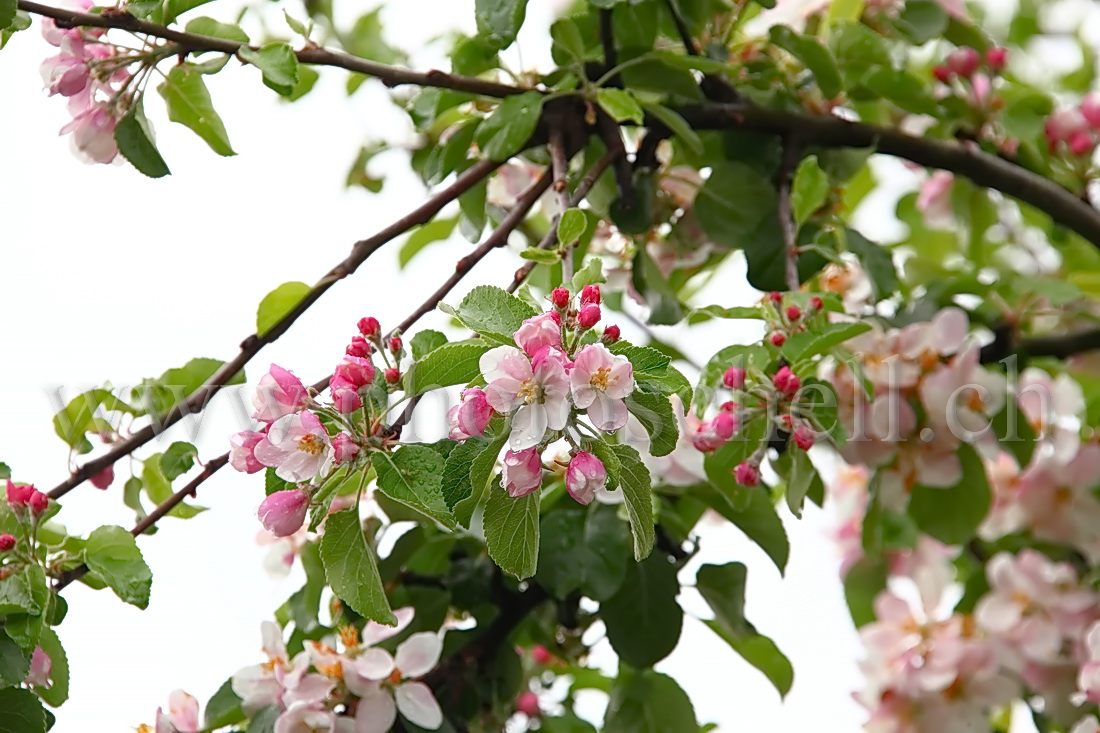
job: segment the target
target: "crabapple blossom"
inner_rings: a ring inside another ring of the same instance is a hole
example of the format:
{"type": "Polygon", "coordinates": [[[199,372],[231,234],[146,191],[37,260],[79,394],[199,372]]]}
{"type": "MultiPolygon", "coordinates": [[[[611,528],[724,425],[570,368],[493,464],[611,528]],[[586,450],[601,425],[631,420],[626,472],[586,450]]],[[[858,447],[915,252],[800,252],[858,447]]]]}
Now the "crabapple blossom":
{"type": "Polygon", "coordinates": [[[368,358],[372,352],[372,347],[363,336],[355,335],[346,348],[345,355],[358,358],[368,358]]]}
{"type": "Polygon", "coordinates": [[[32,686],[49,687],[53,664],[51,658],[40,646],[36,646],[32,654],[29,667],[24,683],[32,686]]]}
{"type": "Polygon", "coordinates": [[[696,450],[706,453],[716,451],[728,442],[738,430],[738,418],[731,412],[722,409],[717,415],[699,424],[691,438],[692,444],[696,450]]]}
{"type": "Polygon", "coordinates": [[[334,407],[342,414],[351,414],[362,407],[362,398],[356,386],[344,379],[334,377],[330,382],[330,393],[334,407]]]}
{"type": "Polygon", "coordinates": [[[543,347],[551,347],[559,350],[562,346],[561,335],[561,315],[555,312],[548,312],[526,319],[514,334],[515,343],[530,357],[534,357],[543,347]]]}
{"type": "Polygon", "coordinates": [[[156,716],[156,733],[198,733],[202,728],[199,718],[199,703],[197,699],[183,690],[178,689],[169,694],[168,711],[158,708],[156,716]]]}
{"type": "Polygon", "coordinates": [[[265,439],[265,434],[261,432],[246,430],[230,436],[231,448],[229,462],[232,467],[238,471],[251,474],[263,470],[266,466],[256,458],[254,453],[256,446],[265,439]]]}
{"type": "Polygon", "coordinates": [[[601,337],[601,343],[614,343],[621,339],[621,333],[620,328],[616,325],[610,325],[605,328],[601,337]]]}
{"type": "Polygon", "coordinates": [[[332,458],[332,446],[327,432],[316,415],[308,411],[283,416],[271,424],[265,437],[254,449],[255,458],[266,466],[275,468],[276,475],[287,481],[304,482],[312,479],[327,468],[332,458]]]}
{"type": "Polygon", "coordinates": [[[7,478],[6,489],[6,499],[8,504],[12,507],[18,509],[22,508],[28,505],[31,497],[36,491],[33,485],[17,485],[7,478]]]}
{"type": "Polygon", "coordinates": [[[754,487],[760,484],[760,471],[759,464],[751,461],[743,461],[735,467],[733,472],[736,481],[740,484],[747,487],[754,487]]]}
{"type": "Polygon", "coordinates": [[[377,372],[369,359],[349,355],[344,358],[338,366],[334,369],[333,378],[343,380],[357,388],[368,386],[373,383],[377,372]]]}
{"type": "Polygon", "coordinates": [[[309,492],[303,489],[289,489],[275,492],[267,496],[261,504],[258,510],[258,517],[265,528],[277,537],[284,537],[295,534],[302,526],[305,520],[311,498],[309,492]]]}
{"type": "Polygon", "coordinates": [[[1046,371],[1030,366],[1021,373],[1015,391],[1016,400],[1025,417],[1055,461],[1065,462],[1071,460],[1080,447],[1080,413],[1085,401],[1083,391],[1076,380],[1064,373],[1052,378],[1046,371]]]}
{"type": "Polygon", "coordinates": [[[486,381],[485,393],[488,404],[495,410],[503,414],[514,413],[509,441],[512,451],[522,451],[533,447],[541,442],[547,429],[560,430],[565,427],[569,412],[567,397],[569,385],[564,356],[560,351],[545,346],[531,361],[520,349],[508,346],[499,346],[480,356],[480,370],[486,381]]]}
{"type": "Polygon", "coordinates": [[[451,440],[465,440],[484,433],[494,413],[483,390],[476,388],[470,388],[463,391],[461,401],[450,409],[447,415],[449,426],[449,436],[451,440]]]}
{"type": "Polygon", "coordinates": [[[593,344],[583,347],[577,354],[569,377],[574,403],[578,409],[586,409],[589,417],[597,429],[608,432],[617,430],[626,424],[628,412],[624,399],[634,390],[633,366],[626,357],[612,354],[603,344],[593,344]]]}
{"type": "Polygon", "coordinates": [[[341,432],[332,439],[333,453],[333,461],[334,465],[339,465],[351,460],[360,452],[360,448],[351,436],[346,433],[341,432]]]}
{"type": "Polygon", "coordinates": [[[50,500],[44,493],[36,490],[31,495],[28,504],[31,510],[34,515],[40,515],[44,513],[49,506],[50,500]]]}
{"type": "Polygon", "coordinates": [[[246,712],[254,712],[277,702],[281,693],[281,684],[276,676],[276,670],[282,671],[292,668],[299,663],[308,661],[308,656],[300,656],[292,663],[288,656],[281,629],[273,622],[264,620],[261,624],[262,648],[269,661],[263,663],[249,666],[241,669],[231,678],[231,689],[242,700],[241,705],[246,712]]]}
{"type": "Polygon", "coordinates": [[[578,314],[578,323],[581,329],[589,329],[596,325],[601,318],[601,310],[599,305],[592,303],[581,308],[578,314]]]}
{"type": "Polygon", "coordinates": [[[524,496],[540,488],[543,473],[540,453],[538,449],[533,447],[517,452],[509,450],[504,454],[503,465],[502,482],[509,496],[516,498],[524,496]]]}
{"type": "Polygon", "coordinates": [[[569,494],[579,503],[587,505],[594,497],[596,492],[606,486],[607,474],[605,466],[597,457],[590,453],[582,451],[577,453],[570,461],[566,473],[566,487],[569,494]]]}
{"type": "Polygon", "coordinates": [[[571,298],[569,290],[563,287],[556,287],[551,293],[550,299],[554,307],[560,310],[565,310],[569,305],[571,298]]]}
{"type": "Polygon", "coordinates": [[[268,373],[263,376],[257,386],[253,401],[256,411],[252,417],[263,422],[273,422],[285,416],[298,412],[308,403],[308,392],[300,380],[290,372],[272,363],[268,373]]]}
{"type": "Polygon", "coordinates": [[[601,293],[599,285],[591,284],[583,287],[580,294],[580,302],[583,307],[592,304],[601,305],[601,293]]]}
{"type": "Polygon", "coordinates": [[[419,632],[412,635],[398,646],[394,657],[381,648],[373,648],[370,660],[360,657],[356,663],[361,675],[377,682],[364,687],[357,685],[352,690],[360,699],[355,711],[357,733],[384,733],[393,727],[398,710],[408,720],[421,728],[436,730],[443,724],[443,714],[430,688],[418,679],[432,670],[438,662],[443,646],[441,635],[431,632],[419,632]]]}
{"type": "Polygon", "coordinates": [[[368,339],[374,339],[380,337],[381,329],[379,321],[373,317],[363,317],[357,323],[357,328],[362,336],[368,339]]]}

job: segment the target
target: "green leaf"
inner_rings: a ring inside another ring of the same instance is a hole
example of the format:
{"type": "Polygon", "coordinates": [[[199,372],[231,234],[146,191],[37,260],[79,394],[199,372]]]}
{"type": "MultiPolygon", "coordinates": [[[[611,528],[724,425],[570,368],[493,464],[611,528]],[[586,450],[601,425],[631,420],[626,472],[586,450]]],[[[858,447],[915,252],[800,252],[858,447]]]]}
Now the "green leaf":
{"type": "Polygon", "coordinates": [[[81,394],[74,398],[52,418],[55,432],[61,439],[81,453],[89,453],[93,447],[84,435],[89,432],[97,430],[97,420],[96,415],[99,410],[124,412],[134,414],[134,409],[111,392],[104,389],[94,389],[81,394]]]}
{"type": "Polygon", "coordinates": [[[559,243],[563,245],[571,245],[577,241],[584,233],[588,225],[588,220],[584,213],[580,209],[574,208],[570,208],[563,212],[559,220],[557,227],[557,232],[559,243]]]}
{"type": "Polygon", "coordinates": [[[598,601],[604,601],[613,596],[622,585],[629,559],[631,541],[627,531],[614,509],[594,502],[586,509],[577,507],[549,512],[542,517],[540,533],[540,558],[536,580],[556,598],[564,599],[575,590],[582,590],[586,596],[598,601]]]}
{"type": "Polygon", "coordinates": [[[707,564],[700,567],[696,576],[696,587],[716,615],[716,619],[706,624],[728,642],[732,648],[765,674],[783,697],[788,693],[793,681],[793,669],[789,661],[768,637],[760,635],[744,616],[745,590],[747,571],[742,563],[735,562],[722,565],[707,564]]]}
{"type": "Polygon", "coordinates": [[[891,252],[884,247],[868,240],[857,231],[849,228],[844,233],[846,245],[849,251],[857,257],[861,265],[868,275],[874,290],[876,302],[890,296],[898,290],[899,286],[896,269],[891,252]]]}
{"type": "Polygon", "coordinates": [[[266,295],[260,303],[257,312],[257,335],[263,336],[273,328],[303,300],[313,289],[305,283],[296,281],[284,283],[266,295]]]}
{"type": "Polygon", "coordinates": [[[252,715],[247,728],[247,733],[275,733],[275,725],[282,713],[280,706],[272,704],[261,709],[252,715]]]}
{"type": "Polygon", "coordinates": [[[273,42],[256,49],[244,45],[238,51],[238,56],[260,69],[263,75],[264,84],[283,96],[290,96],[299,80],[299,62],[292,48],[287,43],[273,42]]]}
{"type": "Polygon", "coordinates": [[[532,247],[522,251],[520,255],[523,259],[538,262],[544,264],[554,264],[562,258],[558,251],[548,250],[532,247]]]}
{"type": "Polygon", "coordinates": [[[785,530],[766,489],[762,488],[746,489],[740,498],[731,495],[729,488],[719,485],[711,484],[700,489],[698,497],[742,531],[751,540],[761,547],[783,574],[789,556],[789,543],[785,530]]]}
{"type": "Polygon", "coordinates": [[[648,322],[657,325],[675,325],[683,319],[684,310],[676,290],[665,277],[645,248],[638,248],[633,262],[632,277],[634,288],[642,295],[650,310],[648,322]]]}
{"type": "Polygon", "coordinates": [[[113,590],[120,599],[144,610],[148,605],[152,581],[152,573],[144,560],[133,536],[121,527],[107,525],[93,530],[85,543],[84,560],[91,573],[113,590]]]}
{"type": "Polygon", "coordinates": [[[28,689],[11,687],[0,690],[0,733],[45,733],[47,729],[46,712],[35,693],[28,689]]]}
{"type": "Polygon", "coordinates": [[[700,417],[707,406],[711,403],[727,369],[732,366],[739,366],[747,371],[752,367],[763,369],[770,360],[767,350],[761,345],[741,345],[735,344],[724,348],[710,358],[701,372],[692,401],[700,417]]]}
{"type": "Polygon", "coordinates": [[[52,707],[58,707],[68,700],[70,677],[67,656],[55,631],[47,625],[39,636],[38,645],[46,655],[50,658],[51,666],[49,677],[50,683],[49,687],[35,686],[34,690],[42,700],[52,707]]]}
{"type": "Polygon", "coordinates": [[[652,377],[660,377],[664,375],[671,362],[670,357],[658,350],[650,347],[638,346],[624,340],[620,340],[609,345],[608,349],[614,354],[625,356],[632,364],[635,378],[640,381],[652,377]]]}
{"type": "Polygon", "coordinates": [[[787,453],[792,453],[790,469],[787,477],[786,488],[786,499],[788,507],[795,517],[801,518],[803,503],[815,481],[820,485],[821,479],[805,451],[788,449],[787,453]]]}
{"type": "Polygon", "coordinates": [[[381,452],[374,454],[373,465],[377,473],[377,488],[384,495],[438,522],[448,529],[454,529],[456,525],[454,516],[449,509],[442,493],[442,484],[445,461],[444,457],[426,445],[413,444],[403,446],[393,453],[381,452]]]}
{"type": "Polygon", "coordinates": [[[611,491],[617,489],[620,484],[621,462],[612,445],[602,439],[593,438],[585,444],[587,449],[599,458],[605,467],[607,474],[606,490],[611,491]]]}
{"type": "Polygon", "coordinates": [[[552,44],[551,52],[553,60],[562,67],[566,67],[578,74],[583,73],[583,66],[586,54],[584,39],[577,23],[569,18],[562,18],[551,25],[550,32],[552,44]]]}
{"type": "Polygon", "coordinates": [[[791,202],[795,221],[799,226],[803,224],[824,204],[830,189],[828,177],[818,163],[817,157],[811,155],[802,160],[795,172],[791,190],[791,202]]]}
{"type": "Polygon", "coordinates": [[[242,699],[232,690],[232,679],[230,678],[223,683],[205,705],[204,712],[204,728],[212,730],[239,723],[247,718],[241,707],[242,699]]]}
{"type": "Polygon", "coordinates": [[[862,322],[835,322],[811,326],[807,331],[793,335],[787,339],[781,348],[782,353],[790,361],[796,363],[827,352],[833,347],[841,344],[854,337],[871,330],[871,324],[862,322]]]}
{"type": "Polygon", "coordinates": [[[359,614],[378,623],[393,626],[397,623],[386,596],[373,552],[368,546],[360,521],[357,507],[329,514],[321,541],[320,552],[328,582],[336,596],[359,614]]]}
{"type": "Polygon", "coordinates": [[[597,284],[606,282],[606,278],[603,273],[603,262],[601,258],[597,257],[589,259],[585,266],[575,273],[570,283],[570,289],[575,293],[579,293],[586,285],[597,284]]]}
{"type": "Polygon", "coordinates": [[[633,538],[633,549],[635,560],[640,562],[652,553],[655,537],[651,482],[650,474],[637,451],[632,447],[625,445],[612,445],[610,447],[620,461],[620,486],[624,496],[627,514],[633,538]]]}
{"type": "Polygon", "coordinates": [[[426,329],[415,334],[410,341],[410,347],[412,355],[414,359],[421,359],[434,350],[448,343],[447,337],[441,332],[429,329],[426,329]]]}
{"type": "Polygon", "coordinates": [[[501,569],[521,580],[532,576],[536,573],[539,548],[539,492],[535,491],[520,498],[512,498],[498,482],[490,490],[484,514],[483,525],[489,555],[501,569]]]}
{"type": "MultiPolygon", "coordinates": [[[[31,18],[29,13],[21,10],[16,10],[10,23],[6,27],[0,24],[0,49],[3,49],[14,33],[28,29],[31,25],[31,18]]],[[[12,2],[12,0],[4,0],[4,2],[12,2]]],[[[12,4],[17,6],[17,1],[12,4]]]]}
{"type": "Polygon", "coordinates": [[[30,661],[29,655],[24,653],[20,647],[0,628],[0,688],[15,686],[21,684],[29,671],[30,661]]]}
{"type": "Polygon", "coordinates": [[[137,97],[127,114],[118,122],[114,135],[120,153],[141,173],[152,178],[159,178],[170,174],[170,170],[155,145],[152,129],[144,114],[143,95],[137,97]]]}
{"type": "Polygon", "coordinates": [[[219,155],[227,156],[236,155],[231,146],[223,122],[216,112],[201,72],[188,64],[173,66],[162,83],[158,87],[158,91],[166,101],[169,120],[186,125],[208,144],[219,155]]]}
{"type": "Polygon", "coordinates": [[[663,394],[652,394],[636,390],[625,399],[629,411],[642,423],[650,439],[650,453],[654,456],[666,456],[674,450],[679,436],[677,422],[668,396],[663,394]]]}
{"type": "Polygon", "coordinates": [[[534,133],[540,117],[542,105],[545,99],[545,95],[533,91],[508,97],[499,103],[497,107],[477,131],[478,140],[485,141],[484,152],[489,159],[496,161],[505,161],[522,150],[534,133]]]}
{"type": "Polygon", "coordinates": [[[484,449],[471,459],[469,474],[471,489],[471,494],[455,503],[454,512],[457,519],[464,527],[469,527],[474,511],[485,499],[488,495],[498,457],[509,437],[509,426],[506,422],[502,428],[501,432],[485,444],[484,449]]]}
{"type": "Polygon", "coordinates": [[[690,699],[673,678],[653,670],[635,670],[622,666],[609,698],[603,733],[699,733],[700,728],[690,699]]]}
{"type": "Polygon", "coordinates": [[[600,88],[598,92],[597,100],[601,108],[606,112],[617,122],[624,122],[631,121],[638,125],[644,124],[644,112],[639,102],[629,91],[615,88],[600,88]]]}
{"type": "Polygon", "coordinates": [[[288,26],[296,33],[308,39],[312,29],[312,22],[307,26],[306,24],[290,15],[285,9],[283,13],[288,26]]]}
{"type": "Polygon", "coordinates": [[[9,466],[5,463],[0,462],[0,479],[10,479],[12,474],[9,466]]]}
{"type": "Polygon", "coordinates": [[[947,29],[949,16],[940,3],[935,0],[907,0],[903,8],[900,16],[895,23],[898,29],[913,43],[919,45],[941,38],[947,29]]]}
{"type": "Polygon", "coordinates": [[[251,40],[245,31],[235,24],[223,23],[209,17],[203,16],[188,21],[185,30],[189,33],[239,42],[247,45],[251,40]]]}
{"type": "Polygon", "coordinates": [[[193,467],[198,454],[196,447],[189,442],[173,442],[169,447],[160,457],[160,471],[168,481],[173,481],[193,467]]]}
{"type": "MultiPolygon", "coordinates": [[[[446,459],[442,478],[441,491],[448,508],[454,511],[459,503],[473,494],[473,488],[471,478],[471,469],[475,458],[488,447],[488,443],[475,438],[471,438],[455,446],[446,459]]],[[[460,522],[462,517],[457,517],[460,522]]]]}
{"type": "Polygon", "coordinates": [[[17,0],[0,0],[0,29],[6,29],[14,23],[18,8],[18,4],[17,0]]]}
{"type": "Polygon", "coordinates": [[[885,562],[882,558],[872,557],[863,557],[850,568],[844,578],[844,589],[846,601],[853,621],[857,628],[875,620],[874,600],[887,586],[888,570],[885,562]]]}
{"type": "MultiPolygon", "coordinates": [[[[172,494],[171,480],[162,472],[161,464],[162,454],[154,454],[147,457],[142,468],[141,481],[148,497],[154,504],[160,504],[167,500],[172,494]]],[[[192,518],[207,508],[182,502],[169,511],[169,516],[185,519],[192,518]]]]}
{"type": "Polygon", "coordinates": [[[863,78],[872,70],[878,68],[892,68],[889,50],[882,36],[861,23],[852,20],[837,23],[830,35],[830,45],[846,87],[850,89],[858,85],[863,78]]]}
{"type": "Polygon", "coordinates": [[[683,612],[676,599],[680,589],[676,568],[663,553],[657,553],[638,563],[628,563],[624,580],[618,592],[601,605],[601,614],[605,623],[609,642],[621,659],[636,667],[651,667],[672,652],[680,638],[683,620],[683,612]]]}
{"type": "Polygon", "coordinates": [[[507,48],[514,42],[525,19],[527,0],[475,0],[475,16],[478,33],[493,47],[499,50],[507,48]]]}
{"type": "Polygon", "coordinates": [[[435,219],[413,231],[402,245],[398,254],[399,265],[402,269],[423,249],[428,245],[434,242],[445,240],[451,236],[458,221],[456,217],[441,219],[435,219]]]}
{"type": "Polygon", "coordinates": [[[415,362],[406,373],[404,380],[405,391],[410,397],[434,389],[468,383],[480,375],[479,358],[492,347],[481,341],[467,341],[445,344],[435,349],[422,359],[415,362]]]}
{"type": "Polygon", "coordinates": [[[990,507],[992,498],[987,476],[980,458],[972,446],[964,444],[959,449],[957,454],[962,467],[962,475],[958,483],[950,488],[935,488],[921,485],[913,486],[908,512],[922,531],[948,545],[961,545],[972,539],[990,507]]]}
{"type": "MultiPolygon", "coordinates": [[[[777,200],[775,190],[770,181],[757,171],[742,163],[727,162],[716,165],[711,175],[697,194],[694,208],[699,225],[716,242],[728,247],[740,248],[765,219],[777,217],[777,200]]],[[[780,246],[777,239],[774,246],[780,246]]]]}
{"type": "Polygon", "coordinates": [[[513,335],[525,319],[533,317],[538,314],[531,306],[500,288],[484,285],[473,288],[462,301],[455,312],[457,318],[467,327],[483,336],[490,343],[515,346],[513,335]]]}
{"type": "Polygon", "coordinates": [[[665,106],[654,103],[643,104],[645,111],[653,115],[684,143],[691,152],[697,155],[704,155],[704,146],[701,137],[679,113],[665,106]]]}
{"type": "Polygon", "coordinates": [[[844,90],[836,61],[830,52],[816,39],[811,36],[799,34],[784,25],[777,25],[770,28],[770,36],[773,43],[787,51],[804,64],[812,74],[824,97],[831,99],[838,95],[844,90]]]}

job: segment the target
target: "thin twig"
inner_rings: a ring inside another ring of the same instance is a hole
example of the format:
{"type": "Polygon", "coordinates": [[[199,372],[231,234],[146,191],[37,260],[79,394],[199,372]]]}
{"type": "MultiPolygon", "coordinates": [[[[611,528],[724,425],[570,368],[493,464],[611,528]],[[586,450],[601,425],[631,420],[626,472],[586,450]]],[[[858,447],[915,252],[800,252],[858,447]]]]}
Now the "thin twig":
{"type": "Polygon", "coordinates": [[[677,0],[666,0],[666,3],[685,49],[685,52],[689,55],[699,55],[699,51],[692,37],[686,22],[678,6],[677,0]]]}
{"type": "MultiPolygon", "coordinates": [[[[562,127],[554,124],[549,131],[549,145],[552,159],[553,185],[558,197],[559,213],[558,220],[571,206],[570,196],[567,185],[568,170],[563,131],[562,127]]],[[[567,282],[572,279],[573,263],[572,251],[563,252],[561,263],[562,271],[562,281],[567,282]]],[[[567,245],[571,243],[561,243],[567,245]]]]}
{"type": "Polygon", "coordinates": [[[185,400],[173,406],[163,417],[154,421],[113,446],[108,452],[82,465],[68,478],[50,491],[49,496],[55,499],[61,497],[83,482],[147,443],[163,431],[187,415],[203,409],[207,401],[222,388],[265,346],[275,341],[334,284],[352,274],[372,254],[384,245],[413,227],[427,222],[445,206],[496,169],[501,163],[486,160],[476,163],[456,178],[454,182],[406,215],[400,218],[373,236],[355,243],[348,257],[331,269],[297,305],[264,334],[253,334],[242,341],[240,353],[232,360],[223,365],[208,381],[185,400]]]}
{"type": "MultiPolygon", "coordinates": [[[[599,19],[601,42],[604,54],[604,72],[615,68],[618,64],[618,59],[613,30],[613,14],[612,9],[600,9],[599,19]]],[[[622,87],[621,75],[615,74],[605,82],[607,86],[622,87]]]]}
{"type": "Polygon", "coordinates": [[[791,202],[792,176],[800,157],[800,147],[792,136],[784,140],[784,153],[778,173],[777,187],[778,191],[778,213],[783,239],[786,284],[789,291],[797,291],[800,284],[798,269],[797,227],[794,219],[791,202]]]}
{"type": "MultiPolygon", "coordinates": [[[[336,67],[378,78],[390,87],[408,84],[449,89],[489,97],[500,98],[528,91],[521,88],[481,79],[460,76],[436,70],[417,72],[372,61],[348,54],[311,46],[295,52],[299,61],[307,64],[336,67]]],[[[55,19],[63,27],[86,27],[115,28],[167,40],[177,44],[180,53],[196,51],[212,51],[235,55],[247,44],[180,31],[140,19],[120,11],[106,12],[96,15],[50,6],[27,0],[19,0],[18,7],[26,12],[55,19]]]]}

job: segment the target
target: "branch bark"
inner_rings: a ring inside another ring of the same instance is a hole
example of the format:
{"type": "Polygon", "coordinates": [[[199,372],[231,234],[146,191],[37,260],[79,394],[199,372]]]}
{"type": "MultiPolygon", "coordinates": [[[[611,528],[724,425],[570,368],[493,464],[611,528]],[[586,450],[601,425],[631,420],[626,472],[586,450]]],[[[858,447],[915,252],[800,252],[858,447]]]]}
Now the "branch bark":
{"type": "Polygon", "coordinates": [[[786,288],[793,292],[798,290],[800,283],[798,267],[797,228],[792,209],[791,198],[792,177],[800,156],[800,147],[792,136],[784,139],[784,150],[778,176],[778,216],[783,238],[786,288]]]}
{"type": "Polygon", "coordinates": [[[1015,336],[1011,328],[1002,327],[995,329],[995,340],[982,348],[979,361],[984,364],[993,364],[1015,355],[1023,355],[1033,357],[1049,357],[1063,360],[1079,354],[1100,350],[1100,328],[1087,329],[1062,335],[1052,335],[1022,338],[1015,336]]]}

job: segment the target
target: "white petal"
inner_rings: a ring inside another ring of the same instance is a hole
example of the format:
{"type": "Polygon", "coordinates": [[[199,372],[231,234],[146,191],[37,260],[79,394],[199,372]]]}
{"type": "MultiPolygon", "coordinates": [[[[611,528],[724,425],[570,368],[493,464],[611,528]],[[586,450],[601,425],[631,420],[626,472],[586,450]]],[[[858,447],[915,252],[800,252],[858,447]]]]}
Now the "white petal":
{"type": "Polygon", "coordinates": [[[372,680],[383,680],[391,674],[395,665],[394,659],[387,650],[376,648],[371,648],[355,660],[354,665],[356,671],[365,678],[372,680]]]}
{"type": "Polygon", "coordinates": [[[542,439],[547,427],[548,417],[545,407],[539,404],[521,406],[515,414],[509,439],[509,447],[514,451],[518,452],[536,446],[542,439]]]}
{"type": "Polygon", "coordinates": [[[424,729],[433,730],[440,728],[443,722],[443,714],[429,687],[425,684],[420,682],[408,682],[400,685],[395,689],[396,704],[402,715],[414,724],[424,729]]]}
{"type": "Polygon", "coordinates": [[[442,651],[442,640],[436,632],[420,632],[412,635],[397,648],[396,657],[396,665],[404,678],[418,678],[432,670],[438,662],[442,651]]]}
{"type": "Polygon", "coordinates": [[[364,646],[372,646],[386,639],[393,637],[405,629],[412,620],[416,610],[412,607],[403,607],[393,611],[398,623],[394,626],[383,625],[373,621],[368,622],[360,634],[361,642],[364,646]]]}
{"type": "Polygon", "coordinates": [[[390,692],[376,685],[368,694],[360,696],[360,700],[355,710],[356,726],[356,733],[388,733],[396,720],[396,705],[390,692]]]}

